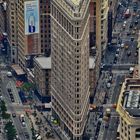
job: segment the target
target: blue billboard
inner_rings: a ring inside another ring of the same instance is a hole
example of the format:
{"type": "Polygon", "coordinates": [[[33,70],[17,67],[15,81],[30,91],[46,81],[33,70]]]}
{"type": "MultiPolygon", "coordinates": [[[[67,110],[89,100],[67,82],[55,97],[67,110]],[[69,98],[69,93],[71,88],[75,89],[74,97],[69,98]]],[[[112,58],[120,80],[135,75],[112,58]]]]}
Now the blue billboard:
{"type": "Polygon", "coordinates": [[[25,28],[25,35],[36,34],[34,33],[39,33],[39,9],[38,0],[34,1],[28,1],[24,2],[24,12],[25,28]]]}

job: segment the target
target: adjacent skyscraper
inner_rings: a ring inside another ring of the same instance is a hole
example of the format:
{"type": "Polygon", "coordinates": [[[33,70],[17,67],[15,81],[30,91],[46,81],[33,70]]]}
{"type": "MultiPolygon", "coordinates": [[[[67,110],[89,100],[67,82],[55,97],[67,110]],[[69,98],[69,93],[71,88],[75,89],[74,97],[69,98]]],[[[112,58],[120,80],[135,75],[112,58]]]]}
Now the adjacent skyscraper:
{"type": "Polygon", "coordinates": [[[104,52],[107,44],[108,38],[107,40],[108,23],[108,0],[90,0],[90,55],[94,56],[94,50],[96,47],[96,55],[95,62],[96,70],[95,81],[97,81],[99,77],[100,67],[102,55],[104,55],[104,52]]]}
{"type": "Polygon", "coordinates": [[[51,92],[52,96],[52,113],[55,118],[59,120],[60,128],[67,133],[69,137],[73,140],[78,140],[82,139],[82,136],[87,118],[89,106],[89,94],[90,96],[89,89],[89,16],[90,18],[89,11],[89,4],[90,0],[51,0],[51,34],[52,40],[51,44],[52,48],[51,54],[52,58],[51,92]]]}

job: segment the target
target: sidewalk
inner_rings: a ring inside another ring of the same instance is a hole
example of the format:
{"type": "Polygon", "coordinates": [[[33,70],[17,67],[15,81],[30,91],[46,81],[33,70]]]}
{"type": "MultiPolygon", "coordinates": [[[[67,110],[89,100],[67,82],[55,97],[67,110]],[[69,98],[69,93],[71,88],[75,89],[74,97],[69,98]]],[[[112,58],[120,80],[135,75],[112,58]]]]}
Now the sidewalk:
{"type": "Polygon", "coordinates": [[[54,133],[53,133],[52,129],[46,120],[47,116],[46,118],[44,114],[42,114],[36,110],[36,118],[35,116],[31,114],[32,115],[29,115],[30,120],[32,123],[34,130],[35,128],[36,133],[40,134],[42,139],[43,140],[58,140],[58,138],[56,138],[54,133]],[[53,136],[49,137],[46,137],[46,134],[49,133],[53,136]],[[37,121],[41,123],[36,124],[37,120],[39,120],[37,121]]]}

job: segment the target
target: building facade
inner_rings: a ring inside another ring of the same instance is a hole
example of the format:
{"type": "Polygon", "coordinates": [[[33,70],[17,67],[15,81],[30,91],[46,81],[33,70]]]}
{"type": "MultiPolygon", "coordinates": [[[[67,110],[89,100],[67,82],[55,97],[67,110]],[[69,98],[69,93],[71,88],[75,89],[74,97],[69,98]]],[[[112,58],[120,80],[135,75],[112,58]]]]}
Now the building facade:
{"type": "Polygon", "coordinates": [[[109,11],[112,12],[112,25],[114,25],[117,13],[118,3],[119,5],[119,0],[109,0],[109,11]]]}
{"type": "Polygon", "coordinates": [[[17,6],[17,2],[14,0],[7,0],[7,11],[6,9],[7,17],[6,15],[7,19],[7,32],[6,30],[10,44],[10,46],[17,46],[17,9],[16,11],[17,6]]]}
{"type": "Polygon", "coordinates": [[[99,58],[100,56],[100,51],[102,56],[103,54],[104,56],[104,51],[106,47],[108,39],[107,39],[108,23],[108,0],[94,0],[95,3],[96,1],[96,42],[97,50],[99,54],[99,58]]]}
{"type": "Polygon", "coordinates": [[[95,66],[96,74],[94,78],[96,82],[98,80],[100,72],[100,67],[101,63],[102,55],[104,55],[104,52],[108,41],[107,37],[108,37],[108,5],[108,0],[90,0],[90,55],[93,56],[95,55],[95,66]],[[93,50],[96,50],[96,56],[93,52],[93,50]]]}
{"type": "Polygon", "coordinates": [[[7,36],[11,49],[11,62],[14,63],[18,63],[25,71],[27,66],[29,68],[33,66],[33,60],[34,56],[39,55],[37,54],[42,54],[46,56],[50,56],[51,50],[51,46],[50,23],[50,0],[33,0],[38,2],[39,18],[39,33],[27,35],[25,35],[25,18],[24,11],[25,13],[24,7],[25,9],[24,5],[27,0],[22,0],[18,1],[12,0],[6,0],[7,6],[6,13],[3,9],[3,2],[1,5],[1,11],[0,16],[2,20],[1,22],[4,24],[1,24],[1,31],[3,32],[7,32],[8,38],[7,36]],[[6,31],[5,30],[4,22],[5,20],[3,19],[6,19],[7,22],[6,31]],[[14,55],[18,54],[17,55],[17,56],[14,55]]]}
{"type": "Polygon", "coordinates": [[[34,55],[40,54],[40,40],[39,33],[32,34],[26,35],[25,34],[25,22],[24,11],[25,13],[24,8],[25,10],[24,3],[27,1],[25,0],[20,0],[19,2],[18,0],[17,6],[17,10],[18,26],[17,24],[18,30],[18,35],[17,33],[18,39],[18,63],[26,72],[26,67],[29,67],[33,65],[31,64],[33,60],[34,55]]]}
{"type": "Polygon", "coordinates": [[[66,133],[70,139],[75,140],[81,140],[84,129],[86,123],[89,107],[89,98],[90,94],[89,89],[89,4],[90,0],[77,0],[79,1],[72,0],[66,1],[68,0],[51,0],[51,32],[52,38],[51,43],[52,47],[51,54],[52,60],[51,83],[52,107],[52,114],[59,122],[60,129],[66,133]]]}
{"type": "Polygon", "coordinates": [[[11,56],[11,62],[14,64],[18,62],[17,51],[18,42],[17,37],[17,31],[18,33],[17,26],[17,21],[18,23],[17,14],[17,1],[13,0],[6,0],[7,5],[6,16],[7,27],[6,28],[7,38],[10,46],[9,50],[10,48],[11,56]]]}
{"type": "Polygon", "coordinates": [[[40,95],[43,97],[44,96],[51,96],[50,93],[51,77],[51,58],[49,57],[38,57],[34,59],[34,79],[35,83],[40,95]]]}
{"type": "Polygon", "coordinates": [[[6,23],[7,15],[6,17],[7,4],[8,3],[4,2],[4,0],[1,0],[0,3],[0,20],[1,18],[0,23],[1,23],[0,26],[0,32],[3,33],[1,32],[6,32],[6,27],[7,27],[5,23],[6,23]]]}
{"type": "MultiPolygon", "coordinates": [[[[50,89],[51,81],[51,57],[50,57],[39,56],[34,58],[34,73],[33,71],[34,79],[31,81],[34,81],[38,90],[39,94],[43,97],[44,96],[51,96],[50,91],[51,93],[51,87],[50,89]]],[[[94,76],[96,71],[95,70],[95,59],[92,57],[90,57],[89,60],[89,78],[90,92],[90,96],[92,96],[96,85],[96,80],[95,82],[94,76]]]]}
{"type": "Polygon", "coordinates": [[[51,18],[50,15],[50,0],[39,0],[39,4],[40,10],[39,8],[40,13],[39,11],[40,19],[40,36],[41,54],[43,54],[48,57],[49,55],[50,57],[51,49],[51,40],[50,27],[51,29],[50,18],[51,18]]]}
{"type": "Polygon", "coordinates": [[[117,112],[119,113],[120,119],[120,127],[119,131],[120,135],[120,140],[139,140],[140,138],[140,101],[140,79],[136,78],[137,79],[131,78],[133,79],[126,79],[122,86],[117,106],[117,112]]]}

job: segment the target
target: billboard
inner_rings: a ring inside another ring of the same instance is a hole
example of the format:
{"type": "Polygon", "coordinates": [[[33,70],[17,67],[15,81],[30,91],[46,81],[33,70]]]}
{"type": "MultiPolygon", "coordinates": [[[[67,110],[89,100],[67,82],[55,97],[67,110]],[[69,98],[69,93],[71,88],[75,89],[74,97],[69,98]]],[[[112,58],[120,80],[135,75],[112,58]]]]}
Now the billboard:
{"type": "Polygon", "coordinates": [[[25,29],[25,35],[36,34],[34,33],[39,33],[39,7],[38,2],[37,0],[35,1],[28,1],[24,2],[24,13],[25,29]]]}

